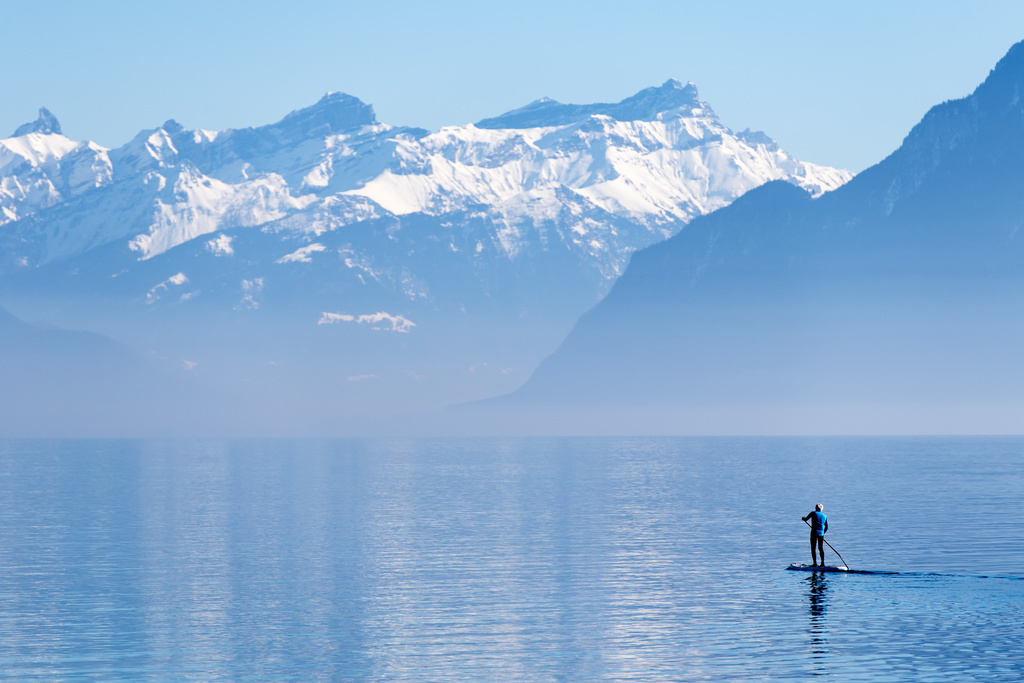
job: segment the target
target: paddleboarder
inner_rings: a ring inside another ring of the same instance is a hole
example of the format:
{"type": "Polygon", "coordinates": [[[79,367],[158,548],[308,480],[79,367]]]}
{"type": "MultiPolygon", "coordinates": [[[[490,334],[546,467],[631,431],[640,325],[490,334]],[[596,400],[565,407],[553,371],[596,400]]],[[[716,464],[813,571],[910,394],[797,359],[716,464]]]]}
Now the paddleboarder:
{"type": "Polygon", "coordinates": [[[815,506],[816,509],[801,519],[805,521],[811,520],[810,542],[812,557],[812,566],[819,566],[817,560],[817,555],[820,554],[821,560],[821,566],[825,566],[824,557],[824,535],[828,529],[828,521],[826,516],[822,511],[824,505],[820,503],[815,506]]]}

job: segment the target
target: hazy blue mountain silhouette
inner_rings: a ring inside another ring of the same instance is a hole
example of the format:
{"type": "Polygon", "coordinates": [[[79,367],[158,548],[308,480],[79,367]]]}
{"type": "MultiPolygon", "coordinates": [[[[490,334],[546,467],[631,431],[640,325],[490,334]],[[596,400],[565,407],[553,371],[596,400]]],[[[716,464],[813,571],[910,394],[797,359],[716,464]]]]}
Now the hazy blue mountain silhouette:
{"type": "Polygon", "coordinates": [[[9,435],[142,435],[169,431],[161,425],[170,406],[189,407],[196,405],[184,385],[156,368],[120,344],[101,334],[31,325],[0,307],[0,430],[9,435]]]}
{"type": "MultiPolygon", "coordinates": [[[[808,416],[863,409],[879,416],[886,405],[898,414],[959,414],[960,407],[983,418],[989,408],[1005,416],[1024,403],[1024,170],[1024,43],[1016,44],[970,97],[937,105],[914,127],[898,150],[839,189],[815,199],[790,184],[772,183],[753,190],[726,208],[696,220],[672,239],[638,252],[606,298],[581,318],[562,345],[516,394],[492,401],[492,405],[539,407],[549,416],[560,406],[579,415],[602,405],[614,416],[621,407],[678,406],[675,416],[704,415],[709,431],[729,431],[730,414],[737,429],[771,431],[770,419],[759,422],[756,416],[785,415],[799,431],[816,431],[808,416]]],[[[700,431],[700,421],[690,421],[685,429],[700,431]]]]}

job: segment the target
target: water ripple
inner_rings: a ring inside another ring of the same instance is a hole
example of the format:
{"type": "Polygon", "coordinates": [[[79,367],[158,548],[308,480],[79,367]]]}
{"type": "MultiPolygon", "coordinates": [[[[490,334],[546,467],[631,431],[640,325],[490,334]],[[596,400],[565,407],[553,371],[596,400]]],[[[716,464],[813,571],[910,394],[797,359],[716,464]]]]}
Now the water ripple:
{"type": "Polygon", "coordinates": [[[786,680],[815,675],[867,680],[1024,680],[1024,561],[1023,439],[548,439],[542,440],[310,441],[0,441],[0,678],[7,680],[243,681],[248,680],[657,681],[786,680]],[[830,516],[830,539],[856,570],[845,574],[787,572],[785,567],[810,555],[801,516],[821,500],[830,516]]]}

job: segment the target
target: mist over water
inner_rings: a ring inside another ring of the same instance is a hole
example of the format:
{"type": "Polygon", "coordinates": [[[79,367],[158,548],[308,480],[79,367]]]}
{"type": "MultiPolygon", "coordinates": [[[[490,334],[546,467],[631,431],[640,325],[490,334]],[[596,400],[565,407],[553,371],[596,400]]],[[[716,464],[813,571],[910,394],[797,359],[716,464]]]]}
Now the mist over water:
{"type": "Polygon", "coordinates": [[[1024,468],[1024,439],[746,438],[731,439],[580,438],[557,439],[1,441],[0,446],[0,663],[4,680],[742,680],[827,674],[850,680],[1020,679],[1024,666],[1018,647],[1024,634],[1024,468]],[[827,537],[853,569],[900,572],[882,575],[809,575],[784,570],[790,562],[810,562],[806,528],[799,519],[821,501],[831,523],[827,537]]]}

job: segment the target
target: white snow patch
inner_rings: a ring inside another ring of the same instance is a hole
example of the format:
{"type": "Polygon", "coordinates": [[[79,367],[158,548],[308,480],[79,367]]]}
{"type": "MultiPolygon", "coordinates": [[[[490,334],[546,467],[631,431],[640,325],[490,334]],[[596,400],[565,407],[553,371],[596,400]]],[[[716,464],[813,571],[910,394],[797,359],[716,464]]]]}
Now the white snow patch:
{"type": "Polygon", "coordinates": [[[318,325],[333,324],[344,322],[354,322],[358,324],[368,324],[375,330],[408,333],[416,324],[400,315],[394,315],[384,312],[380,312],[372,314],[365,314],[357,316],[350,314],[324,312],[318,321],[318,325]]]}
{"type": "Polygon", "coordinates": [[[264,284],[264,279],[261,277],[250,279],[242,279],[241,284],[243,295],[242,299],[235,310],[252,309],[258,309],[260,304],[257,298],[262,292],[264,284]]]}
{"type": "Polygon", "coordinates": [[[146,304],[152,304],[159,300],[163,294],[167,292],[173,286],[180,286],[188,282],[188,278],[181,271],[151,288],[146,295],[146,304]]]}
{"type": "Polygon", "coordinates": [[[429,294],[425,283],[408,271],[403,271],[401,281],[402,292],[412,300],[419,298],[426,298],[429,294]]]}
{"type": "Polygon", "coordinates": [[[207,241],[205,245],[206,250],[217,256],[230,256],[234,254],[234,250],[232,245],[233,237],[221,233],[217,238],[207,241]]]}
{"type": "Polygon", "coordinates": [[[157,191],[162,191],[166,188],[167,180],[164,175],[154,172],[148,172],[143,178],[144,185],[148,185],[155,182],[157,191]]]}
{"type": "Polygon", "coordinates": [[[319,164],[302,179],[301,186],[316,189],[322,189],[327,187],[330,181],[333,170],[333,165],[331,157],[319,164]]]}
{"type": "Polygon", "coordinates": [[[207,143],[215,141],[218,135],[218,132],[204,129],[197,129],[193,131],[193,141],[197,144],[207,143]]]}
{"type": "Polygon", "coordinates": [[[300,262],[303,263],[308,263],[312,262],[311,254],[325,251],[326,247],[322,244],[318,243],[312,243],[280,258],[275,262],[279,264],[300,262]]]}
{"type": "MultiPolygon", "coordinates": [[[[360,271],[366,274],[378,282],[382,281],[382,274],[373,269],[372,264],[367,258],[359,256],[353,250],[346,248],[337,250],[347,268],[360,271]]],[[[361,281],[366,284],[361,274],[357,274],[361,281]]]]}

